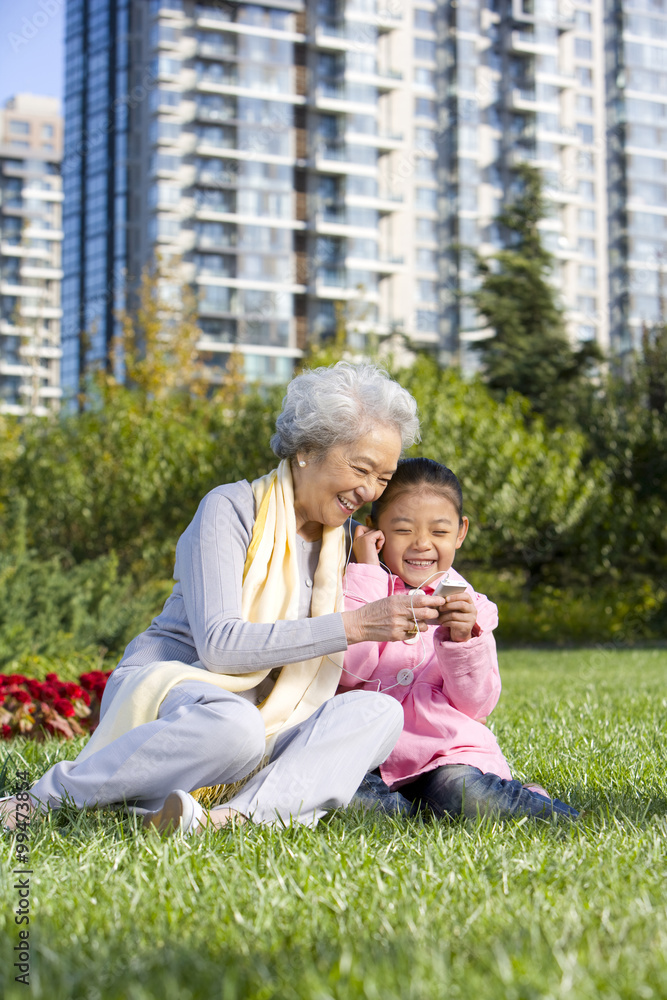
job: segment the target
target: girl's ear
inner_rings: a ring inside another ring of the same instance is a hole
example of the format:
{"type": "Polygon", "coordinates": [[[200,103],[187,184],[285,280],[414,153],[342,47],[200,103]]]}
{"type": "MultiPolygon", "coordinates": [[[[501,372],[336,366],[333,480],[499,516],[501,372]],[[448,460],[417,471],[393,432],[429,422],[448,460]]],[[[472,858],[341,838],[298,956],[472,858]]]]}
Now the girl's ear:
{"type": "Polygon", "coordinates": [[[458,533],[456,544],[456,549],[460,548],[467,534],[469,526],[469,520],[465,516],[461,518],[461,522],[458,533]]]}

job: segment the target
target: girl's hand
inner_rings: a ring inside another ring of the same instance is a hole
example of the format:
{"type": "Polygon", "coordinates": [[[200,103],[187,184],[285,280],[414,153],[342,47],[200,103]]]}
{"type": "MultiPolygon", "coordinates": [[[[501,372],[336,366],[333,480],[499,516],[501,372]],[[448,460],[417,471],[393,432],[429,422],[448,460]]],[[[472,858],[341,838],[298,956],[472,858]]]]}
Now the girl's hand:
{"type": "Polygon", "coordinates": [[[389,641],[401,641],[416,635],[411,604],[412,603],[420,631],[427,631],[428,623],[436,624],[445,599],[431,595],[417,594],[412,597],[408,595],[395,595],[372,602],[356,610],[343,612],[342,614],[348,645],[364,641],[384,642],[389,641]]]}
{"type": "Polygon", "coordinates": [[[449,638],[455,642],[464,642],[470,639],[477,617],[477,611],[470,593],[465,592],[457,594],[453,594],[444,598],[445,604],[438,618],[438,624],[449,629],[449,638]]]}
{"type": "Polygon", "coordinates": [[[384,544],[385,538],[382,532],[372,528],[359,525],[355,532],[353,544],[353,551],[357,563],[375,565],[380,566],[379,554],[384,544]]]}

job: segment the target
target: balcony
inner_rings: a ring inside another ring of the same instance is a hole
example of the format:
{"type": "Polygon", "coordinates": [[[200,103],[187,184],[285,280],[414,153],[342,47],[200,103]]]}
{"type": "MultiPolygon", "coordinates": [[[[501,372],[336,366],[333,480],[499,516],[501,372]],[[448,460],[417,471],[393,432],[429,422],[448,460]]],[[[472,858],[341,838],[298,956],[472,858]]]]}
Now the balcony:
{"type": "Polygon", "coordinates": [[[381,69],[372,80],[381,93],[387,93],[400,87],[403,80],[403,72],[392,69],[381,69]]]}
{"type": "Polygon", "coordinates": [[[333,101],[351,103],[362,105],[369,105],[375,108],[377,104],[377,92],[378,88],[374,85],[347,82],[343,79],[319,79],[315,92],[316,103],[324,101],[333,101]]]}
{"type": "Polygon", "coordinates": [[[377,225],[366,224],[359,220],[359,212],[351,208],[337,214],[335,218],[327,212],[318,209],[311,215],[308,228],[324,235],[338,235],[345,236],[350,235],[349,230],[358,230],[364,234],[372,233],[374,237],[377,233],[377,225]]]}
{"type": "Polygon", "coordinates": [[[547,54],[558,55],[558,43],[552,39],[542,36],[538,33],[524,29],[520,29],[511,31],[510,40],[510,49],[518,53],[547,54]]]}
{"type": "Polygon", "coordinates": [[[328,287],[347,288],[347,273],[344,266],[332,264],[333,265],[322,266],[317,269],[316,279],[318,283],[328,287]]]}
{"type": "Polygon", "coordinates": [[[222,35],[219,43],[208,41],[198,41],[196,48],[196,55],[206,58],[234,59],[237,55],[236,46],[228,43],[223,45],[222,35]]]}
{"type": "Polygon", "coordinates": [[[339,51],[355,51],[364,50],[370,53],[375,52],[375,41],[362,30],[340,22],[329,19],[324,19],[316,25],[313,42],[318,48],[339,51]]]}
{"type": "Polygon", "coordinates": [[[236,112],[234,108],[215,108],[198,105],[195,111],[194,120],[206,122],[223,122],[233,120],[236,116],[236,112]]]}

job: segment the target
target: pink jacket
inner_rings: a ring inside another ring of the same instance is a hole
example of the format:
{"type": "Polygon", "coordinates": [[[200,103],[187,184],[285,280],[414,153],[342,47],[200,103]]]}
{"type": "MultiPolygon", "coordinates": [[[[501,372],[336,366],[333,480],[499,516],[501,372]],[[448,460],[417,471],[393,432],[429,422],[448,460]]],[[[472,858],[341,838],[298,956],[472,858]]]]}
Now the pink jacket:
{"type": "MultiPolygon", "coordinates": [[[[425,642],[357,643],[346,650],[339,692],[352,689],[379,690],[391,695],[401,702],[404,712],[404,729],[393,751],[380,769],[384,781],[395,789],[422,774],[445,764],[467,764],[509,779],[512,774],[492,732],[476,719],[487,716],[497,703],[501,688],[493,630],[497,624],[497,607],[483,595],[477,594],[453,568],[449,573],[449,581],[464,582],[476,605],[478,616],[472,638],[462,644],[449,640],[449,630],[443,627],[431,628],[421,634],[425,642]]],[[[390,575],[381,567],[364,564],[349,564],[345,579],[345,605],[347,611],[394,593],[408,593],[409,589],[400,578],[390,575]]],[[[436,577],[423,591],[430,594],[439,581],[436,577]]]]}

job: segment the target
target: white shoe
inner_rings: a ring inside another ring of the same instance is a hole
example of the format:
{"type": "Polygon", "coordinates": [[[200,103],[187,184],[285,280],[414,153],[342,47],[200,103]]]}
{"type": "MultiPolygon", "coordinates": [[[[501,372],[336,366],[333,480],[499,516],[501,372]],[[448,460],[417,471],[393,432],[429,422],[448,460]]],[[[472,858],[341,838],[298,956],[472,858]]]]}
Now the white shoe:
{"type": "Polygon", "coordinates": [[[178,831],[184,836],[188,836],[198,831],[205,814],[203,807],[187,792],[180,790],[174,790],[167,797],[161,809],[145,815],[143,821],[144,829],[155,829],[160,835],[172,835],[178,831]]]}

